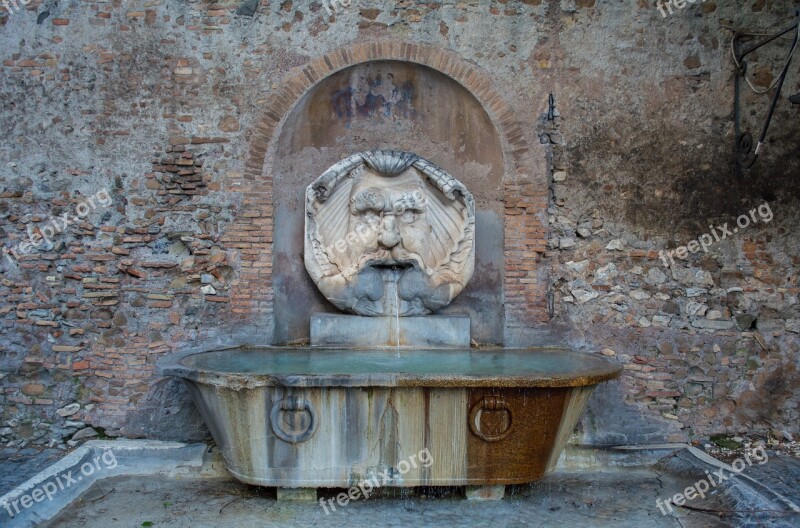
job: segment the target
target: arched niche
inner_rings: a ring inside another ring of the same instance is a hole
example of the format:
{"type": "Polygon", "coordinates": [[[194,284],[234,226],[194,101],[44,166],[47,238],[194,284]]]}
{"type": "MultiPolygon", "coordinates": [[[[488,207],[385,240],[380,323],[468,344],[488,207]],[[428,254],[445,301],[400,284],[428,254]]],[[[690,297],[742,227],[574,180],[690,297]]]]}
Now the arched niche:
{"type": "Polygon", "coordinates": [[[272,282],[274,293],[275,342],[283,343],[308,339],[310,315],[316,312],[338,312],[318,291],[305,270],[303,259],[304,191],[306,186],[332,164],[355,152],[381,148],[399,149],[415,153],[431,161],[462,181],[473,194],[476,202],[476,263],[474,276],[464,291],[440,313],[470,315],[473,339],[482,343],[501,343],[503,336],[504,215],[503,200],[504,157],[498,133],[489,116],[475,96],[453,79],[430,67],[406,61],[382,60],[353,65],[324,78],[305,93],[285,119],[271,148],[265,168],[273,178],[274,223],[272,282]]]}

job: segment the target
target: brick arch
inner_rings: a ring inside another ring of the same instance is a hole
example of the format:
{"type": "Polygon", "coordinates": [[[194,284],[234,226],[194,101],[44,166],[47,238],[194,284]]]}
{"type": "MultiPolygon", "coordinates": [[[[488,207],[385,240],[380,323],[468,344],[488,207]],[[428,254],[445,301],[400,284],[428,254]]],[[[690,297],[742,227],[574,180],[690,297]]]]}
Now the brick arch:
{"type": "Polygon", "coordinates": [[[243,319],[261,320],[272,313],[272,230],[273,226],[272,175],[264,172],[267,154],[285,119],[304,96],[324,78],[349,67],[370,61],[392,60],[416,63],[444,74],[460,84],[478,100],[497,131],[504,157],[504,191],[506,198],[506,221],[513,231],[507,231],[505,249],[505,276],[506,318],[528,324],[546,320],[545,284],[533,274],[538,267],[529,262],[534,253],[544,254],[546,239],[546,226],[544,215],[547,205],[547,183],[544,173],[533,179],[529,173],[531,162],[528,138],[515,118],[515,111],[492,86],[492,79],[487,72],[449,51],[426,45],[397,41],[382,41],[354,45],[337,49],[289,72],[278,90],[270,95],[253,130],[244,173],[241,179],[227,182],[227,189],[243,194],[243,210],[225,238],[231,248],[240,250],[241,274],[240,284],[232,293],[232,313],[243,319]]]}
{"type": "Polygon", "coordinates": [[[276,93],[271,94],[259,120],[252,138],[246,168],[246,176],[257,178],[261,177],[267,150],[282,120],[308,91],[327,76],[359,63],[382,60],[395,60],[416,63],[441,72],[464,86],[482,105],[499,133],[505,154],[509,156],[515,168],[524,166],[523,154],[528,150],[524,132],[514,118],[514,111],[491,86],[492,80],[486,72],[451,52],[430,46],[403,42],[385,41],[383,42],[358,44],[329,53],[312,61],[305,66],[293,68],[276,93]]]}

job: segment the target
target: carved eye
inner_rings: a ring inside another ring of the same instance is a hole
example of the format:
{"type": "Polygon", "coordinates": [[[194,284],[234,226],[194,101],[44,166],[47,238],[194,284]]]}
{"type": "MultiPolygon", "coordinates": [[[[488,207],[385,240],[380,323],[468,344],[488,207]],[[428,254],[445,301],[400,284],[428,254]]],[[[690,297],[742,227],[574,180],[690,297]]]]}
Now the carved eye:
{"type": "Polygon", "coordinates": [[[371,224],[376,224],[380,221],[380,217],[377,212],[371,210],[367,210],[362,213],[363,220],[371,224]]]}
{"type": "Polygon", "coordinates": [[[409,210],[405,210],[402,214],[401,217],[402,221],[406,223],[410,223],[414,221],[416,217],[416,215],[414,211],[409,210]]]}

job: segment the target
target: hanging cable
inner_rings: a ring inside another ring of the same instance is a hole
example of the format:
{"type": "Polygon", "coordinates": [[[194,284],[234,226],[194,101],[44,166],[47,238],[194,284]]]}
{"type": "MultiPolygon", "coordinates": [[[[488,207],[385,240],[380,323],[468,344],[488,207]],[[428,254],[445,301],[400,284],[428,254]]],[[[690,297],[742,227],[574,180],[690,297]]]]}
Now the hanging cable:
{"type": "MultiPolygon", "coordinates": [[[[767,134],[772,119],[795,52],[800,42],[800,8],[796,8],[795,13],[796,23],[786,29],[775,34],[769,35],[762,41],[749,46],[740,53],[737,53],[736,48],[737,39],[749,33],[735,30],[731,43],[731,52],[737,68],[737,77],[743,78],[752,91],[758,94],[764,94],[774,89],[775,93],[772,97],[768,113],[757,142],[753,138],[751,132],[738,133],[737,127],[737,142],[736,146],[737,158],[737,175],[741,174],[741,168],[748,168],[753,165],[764,147],[767,134]],[[764,46],[789,34],[793,35],[793,40],[790,51],[778,77],[765,89],[758,89],[747,76],[747,65],[745,57],[764,46]]],[[[737,121],[739,113],[738,106],[739,90],[737,81],[736,95],[737,99],[735,114],[737,121]]],[[[733,29],[726,26],[722,26],[726,29],[733,29]]],[[[749,35],[758,35],[758,33],[752,33],[749,35]]]]}
{"type": "MultiPolygon", "coordinates": [[[[780,76],[775,79],[768,88],[762,89],[756,87],[747,76],[746,69],[742,67],[736,52],[735,44],[737,39],[740,35],[746,34],[749,36],[773,36],[773,34],[735,32],[731,40],[731,53],[738,70],[742,72],[742,76],[752,91],[757,94],[765,94],[775,88],[780,80],[780,76]]],[[[782,71],[785,71],[790,63],[797,48],[799,39],[795,39],[794,44],[783,66],[782,71]]],[[[800,37],[800,24],[797,24],[797,36],[800,37]]],[[[726,29],[732,29],[727,26],[722,26],[726,29]]]]}

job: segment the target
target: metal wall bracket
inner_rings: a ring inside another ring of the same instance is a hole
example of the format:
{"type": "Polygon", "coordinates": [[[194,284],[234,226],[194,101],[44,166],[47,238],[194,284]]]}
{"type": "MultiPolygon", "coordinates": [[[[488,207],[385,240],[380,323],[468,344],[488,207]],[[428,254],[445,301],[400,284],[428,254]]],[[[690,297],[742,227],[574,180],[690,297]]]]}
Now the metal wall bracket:
{"type": "MultiPolygon", "coordinates": [[[[734,50],[737,67],[736,108],[736,115],[737,121],[739,114],[739,87],[747,72],[747,63],[745,59],[751,53],[781,37],[791,32],[795,33],[791,48],[783,69],[776,85],[776,90],[771,101],[768,114],[761,131],[758,141],[755,145],[752,134],[748,131],[741,133],[737,130],[736,156],[737,166],[737,176],[743,168],[749,168],[754,165],[763,148],[769,127],[773,116],[790,66],[793,53],[798,44],[798,38],[800,34],[799,22],[795,22],[792,26],[740,51],[736,51],[738,47],[737,42],[745,35],[737,32],[734,36],[734,50]]],[[[800,22],[800,7],[794,11],[796,19],[800,22]]],[[[794,98],[800,97],[800,94],[789,99],[794,103],[794,98]]]]}

